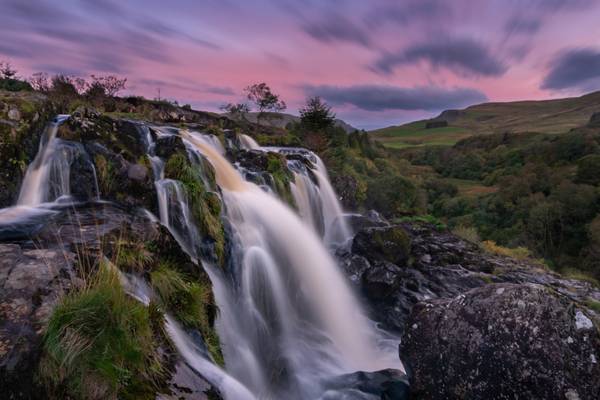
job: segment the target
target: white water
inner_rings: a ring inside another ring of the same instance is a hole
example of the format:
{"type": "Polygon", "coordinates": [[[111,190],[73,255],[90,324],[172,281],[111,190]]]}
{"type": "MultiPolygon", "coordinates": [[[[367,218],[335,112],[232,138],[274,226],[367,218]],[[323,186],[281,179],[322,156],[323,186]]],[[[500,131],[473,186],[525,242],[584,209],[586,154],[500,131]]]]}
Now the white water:
{"type": "MultiPolygon", "coordinates": [[[[396,343],[391,346],[383,342],[366,317],[343,276],[318,235],[281,201],[250,182],[246,182],[207,137],[196,133],[183,132],[182,136],[188,148],[208,158],[215,169],[217,182],[222,192],[227,218],[234,232],[234,257],[237,261],[233,276],[229,277],[221,271],[207,266],[220,312],[217,326],[222,345],[228,372],[259,398],[294,398],[303,399],[318,398],[325,389],[323,382],[338,375],[359,370],[372,371],[388,368],[403,368],[397,356],[396,343]]],[[[333,191],[324,190],[326,177],[316,168],[315,174],[319,180],[322,206],[330,208],[330,214],[342,212],[328,201],[327,197],[335,198],[333,191]]]]}
{"type": "Polygon", "coordinates": [[[38,153],[33,161],[29,166],[22,184],[17,204],[21,206],[36,206],[69,194],[69,169],[70,163],[64,151],[60,151],[59,147],[60,141],[56,137],[59,126],[63,122],[70,116],[67,115],[59,115],[55,120],[48,125],[40,141],[38,153]],[[49,177],[53,171],[57,176],[56,185],[52,186],[52,181],[49,177]]]}

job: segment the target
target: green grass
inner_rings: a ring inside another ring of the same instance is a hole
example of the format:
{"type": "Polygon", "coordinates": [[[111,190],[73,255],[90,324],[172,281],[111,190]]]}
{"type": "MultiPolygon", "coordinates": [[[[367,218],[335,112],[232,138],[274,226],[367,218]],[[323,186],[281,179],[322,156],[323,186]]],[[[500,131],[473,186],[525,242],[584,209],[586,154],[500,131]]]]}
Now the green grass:
{"type": "Polygon", "coordinates": [[[179,321],[186,327],[199,330],[203,336],[206,346],[216,362],[221,365],[224,363],[217,334],[211,324],[210,312],[214,305],[210,283],[206,281],[192,281],[176,269],[175,265],[163,262],[150,275],[151,284],[158,295],[164,308],[171,312],[175,317],[179,321]]]}
{"type": "Polygon", "coordinates": [[[158,350],[159,346],[158,340],[152,329],[152,322],[149,309],[126,294],[120,284],[118,272],[111,266],[105,263],[99,270],[86,287],[71,292],[62,299],[52,314],[44,337],[42,361],[40,365],[40,377],[47,386],[60,397],[79,399],[117,398],[124,399],[153,399],[160,382],[166,375],[158,350]]]}
{"type": "Polygon", "coordinates": [[[598,313],[600,313],[600,301],[595,300],[591,298],[589,298],[585,300],[584,303],[587,307],[593,310],[598,313]]]}
{"type": "Polygon", "coordinates": [[[418,121],[406,125],[389,127],[371,132],[373,136],[387,147],[397,149],[427,146],[451,146],[460,140],[465,138],[471,136],[470,132],[463,128],[452,126],[428,129],[425,129],[426,121],[418,121]]]}

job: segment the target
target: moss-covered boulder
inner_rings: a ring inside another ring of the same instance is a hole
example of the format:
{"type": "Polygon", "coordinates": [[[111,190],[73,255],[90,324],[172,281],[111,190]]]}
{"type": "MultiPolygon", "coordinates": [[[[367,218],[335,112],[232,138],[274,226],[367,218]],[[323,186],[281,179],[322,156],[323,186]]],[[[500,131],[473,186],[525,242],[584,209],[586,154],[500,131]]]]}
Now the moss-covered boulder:
{"type": "Polygon", "coordinates": [[[205,258],[211,260],[221,266],[225,265],[225,252],[226,248],[224,227],[220,217],[221,209],[221,203],[219,197],[208,189],[206,183],[214,182],[214,172],[208,164],[203,165],[204,176],[200,173],[200,168],[191,164],[186,155],[178,152],[174,154],[166,161],[164,173],[166,179],[173,179],[181,182],[186,194],[189,206],[196,224],[199,229],[203,239],[203,248],[199,250],[205,258]]]}
{"type": "Polygon", "coordinates": [[[354,238],[352,245],[352,252],[363,256],[370,261],[386,261],[398,265],[405,265],[410,255],[411,243],[410,238],[404,229],[400,226],[390,226],[386,227],[370,228],[359,231],[354,238]]]}

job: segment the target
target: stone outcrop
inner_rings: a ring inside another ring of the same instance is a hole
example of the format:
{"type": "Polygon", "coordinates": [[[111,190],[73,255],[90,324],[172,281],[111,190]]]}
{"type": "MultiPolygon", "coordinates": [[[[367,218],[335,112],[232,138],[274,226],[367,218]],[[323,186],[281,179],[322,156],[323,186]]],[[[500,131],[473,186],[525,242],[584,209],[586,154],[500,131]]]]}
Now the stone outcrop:
{"type": "Polygon", "coordinates": [[[45,325],[59,297],[78,283],[73,269],[75,254],[57,249],[29,249],[16,244],[0,244],[0,386],[2,390],[2,397],[8,399],[29,399],[40,395],[40,390],[35,384],[35,375],[41,352],[42,335],[45,325]]]}
{"type": "Polygon", "coordinates": [[[485,399],[499,398],[514,399],[597,399],[600,392],[600,334],[586,310],[546,286],[531,284],[494,284],[471,290],[454,298],[427,301],[414,306],[402,339],[400,355],[409,372],[413,397],[432,399],[466,398],[485,399]]]}

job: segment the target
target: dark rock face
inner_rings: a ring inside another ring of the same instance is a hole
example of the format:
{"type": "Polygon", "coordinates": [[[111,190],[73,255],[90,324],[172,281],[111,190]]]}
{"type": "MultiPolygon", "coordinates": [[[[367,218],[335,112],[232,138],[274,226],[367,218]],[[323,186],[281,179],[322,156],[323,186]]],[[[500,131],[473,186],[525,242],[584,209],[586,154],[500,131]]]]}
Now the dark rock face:
{"type": "Polygon", "coordinates": [[[335,190],[341,202],[346,209],[354,210],[358,209],[361,203],[361,199],[357,198],[357,194],[360,192],[359,187],[359,183],[357,179],[350,175],[331,175],[331,183],[335,190]]]}
{"type": "Polygon", "coordinates": [[[365,257],[370,261],[385,261],[396,264],[402,265],[407,261],[410,250],[410,239],[404,229],[398,226],[389,226],[391,227],[369,228],[358,232],[355,237],[352,244],[352,252],[365,257]]]}
{"type": "Polygon", "coordinates": [[[591,117],[588,123],[588,127],[597,128],[599,128],[600,126],[600,112],[595,112],[591,117]]]}
{"type": "Polygon", "coordinates": [[[408,400],[410,391],[407,376],[399,371],[390,369],[373,372],[364,372],[360,371],[355,373],[343,375],[337,378],[333,381],[327,384],[328,389],[327,394],[323,399],[334,399],[357,400],[371,399],[394,400],[408,400]]]}
{"type": "Polygon", "coordinates": [[[495,398],[518,399],[597,399],[600,392],[600,335],[586,311],[569,300],[540,285],[528,284],[497,284],[475,289],[451,299],[433,300],[415,306],[408,321],[401,345],[401,358],[410,371],[411,390],[415,398],[439,399],[460,398],[489,399],[495,398]]]}
{"type": "Polygon", "coordinates": [[[16,244],[0,244],[0,384],[3,398],[12,399],[44,398],[35,384],[35,375],[41,351],[43,328],[60,295],[76,284],[72,263],[75,257],[72,253],[59,250],[45,249],[27,250],[16,244]]]}

